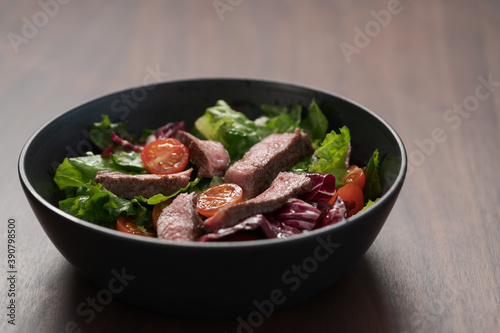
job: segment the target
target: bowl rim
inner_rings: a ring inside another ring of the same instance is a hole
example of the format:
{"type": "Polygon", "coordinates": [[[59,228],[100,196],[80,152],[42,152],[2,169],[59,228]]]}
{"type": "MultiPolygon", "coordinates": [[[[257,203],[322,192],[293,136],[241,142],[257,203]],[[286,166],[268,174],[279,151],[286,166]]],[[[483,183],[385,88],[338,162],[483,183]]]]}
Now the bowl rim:
{"type": "MultiPolygon", "coordinates": [[[[392,185],[368,211],[361,212],[343,222],[283,238],[224,242],[183,242],[147,237],[139,237],[135,235],[131,235],[83,220],[63,211],[49,202],[38,193],[31,184],[26,173],[25,164],[26,155],[32,143],[43,130],[55,121],[69,113],[96,101],[137,88],[131,87],[101,95],[60,113],[47,121],[31,134],[21,149],[18,159],[18,174],[22,184],[30,194],[47,209],[85,228],[98,232],[103,232],[111,237],[126,239],[137,242],[160,246],[178,246],[192,248],[235,248],[261,246],[272,246],[289,242],[299,242],[307,238],[316,238],[327,235],[334,230],[344,229],[359,223],[361,217],[371,210],[380,207],[394,195],[402,185],[406,176],[407,166],[407,155],[403,141],[395,130],[388,122],[375,112],[361,104],[345,96],[312,86],[267,79],[238,77],[208,77],[206,78],[192,78],[158,82],[148,86],[168,85],[216,81],[234,81],[243,82],[248,81],[258,84],[280,85],[284,87],[296,89],[303,89],[331,96],[353,105],[367,113],[374,118],[388,130],[397,143],[401,157],[401,165],[392,185]]],[[[149,87],[144,85],[138,87],[149,87]]]]}

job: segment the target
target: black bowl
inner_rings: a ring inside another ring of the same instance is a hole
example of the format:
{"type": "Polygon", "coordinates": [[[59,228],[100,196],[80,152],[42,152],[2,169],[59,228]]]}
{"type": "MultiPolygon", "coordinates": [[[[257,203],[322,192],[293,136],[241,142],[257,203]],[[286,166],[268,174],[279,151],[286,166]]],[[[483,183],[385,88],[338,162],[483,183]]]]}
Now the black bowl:
{"type": "Polygon", "coordinates": [[[197,317],[266,316],[279,309],[301,302],[330,286],[346,273],[369,248],[380,231],[396,200],[404,181],[407,163],[404,146],[397,134],[385,121],[371,111],[349,100],[333,94],[291,84],[245,79],[198,79],[164,83],[131,89],[99,98],[60,115],[43,126],[25,144],[19,159],[19,175],[25,194],[41,225],[50,239],[63,256],[91,281],[101,288],[96,299],[105,305],[113,296],[151,310],[176,315],[197,317]],[[352,161],[365,162],[376,147],[389,160],[382,175],[383,197],[369,209],[351,218],[348,223],[332,226],[284,239],[221,243],[183,243],[132,236],[78,219],[58,209],[57,204],[62,195],[52,180],[57,165],[66,157],[85,154],[91,147],[88,129],[93,122],[100,121],[102,114],[108,114],[112,121],[126,121],[132,132],[139,133],[145,128],[156,128],[170,121],[185,120],[188,126],[220,98],[236,106],[252,118],[260,114],[259,107],[262,103],[286,105],[296,102],[306,106],[314,99],[328,118],[331,130],[347,124],[353,141],[352,161]]]}

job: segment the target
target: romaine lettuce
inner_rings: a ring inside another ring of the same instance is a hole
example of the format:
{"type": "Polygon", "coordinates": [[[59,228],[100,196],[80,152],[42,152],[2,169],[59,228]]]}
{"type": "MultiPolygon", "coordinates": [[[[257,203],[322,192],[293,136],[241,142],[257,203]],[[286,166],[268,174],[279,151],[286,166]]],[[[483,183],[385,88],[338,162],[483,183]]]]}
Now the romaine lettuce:
{"type": "Polygon", "coordinates": [[[195,121],[195,127],[206,139],[221,142],[227,150],[232,162],[240,159],[249,148],[261,140],[266,136],[270,134],[266,128],[258,125],[244,114],[233,110],[224,100],[218,100],[216,105],[207,109],[203,115],[195,121]]]}

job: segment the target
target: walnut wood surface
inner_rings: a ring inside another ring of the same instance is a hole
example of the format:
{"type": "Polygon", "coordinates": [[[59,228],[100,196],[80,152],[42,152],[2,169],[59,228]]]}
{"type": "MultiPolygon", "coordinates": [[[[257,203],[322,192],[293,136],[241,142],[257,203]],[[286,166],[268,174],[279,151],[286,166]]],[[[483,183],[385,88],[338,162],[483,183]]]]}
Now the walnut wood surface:
{"type": "Polygon", "coordinates": [[[269,79],[307,85],[344,95],[374,110],[391,124],[405,141],[410,163],[407,180],[396,205],[375,243],[349,274],[323,293],[297,306],[275,313],[250,329],[255,332],[500,332],[500,176],[500,2],[496,0],[462,1],[445,0],[309,1],[220,0],[216,1],[41,1],[1,1],[0,6],[0,105],[1,125],[1,257],[1,308],[0,331],[29,332],[123,332],[247,332],[237,320],[193,320],[148,313],[114,299],[91,319],[76,312],[80,304],[100,292],[73,269],[46,237],[26,201],[17,178],[17,158],[23,144],[33,132],[52,117],[99,96],[149,82],[204,77],[245,77],[269,79]],[[16,326],[7,323],[7,226],[9,218],[16,221],[17,280],[16,285],[16,326]]]}

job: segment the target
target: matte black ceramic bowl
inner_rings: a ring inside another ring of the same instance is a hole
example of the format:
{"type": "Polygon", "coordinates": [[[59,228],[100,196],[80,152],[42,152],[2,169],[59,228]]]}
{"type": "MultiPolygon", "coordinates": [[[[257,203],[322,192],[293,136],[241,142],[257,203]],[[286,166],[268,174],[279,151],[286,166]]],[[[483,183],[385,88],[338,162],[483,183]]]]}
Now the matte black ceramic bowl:
{"type": "Polygon", "coordinates": [[[99,287],[98,301],[104,304],[112,297],[118,297],[128,302],[155,311],[177,315],[198,317],[267,316],[278,309],[290,306],[309,298],[333,284],[348,271],[368,249],[381,229],[395,202],[403,184],[406,168],[406,153],[402,142],[395,131],[382,119],[370,110],[337,95],[291,84],[245,79],[197,79],[165,83],[123,91],[99,98],[60,115],[43,126],[28,140],[20,155],[19,164],[20,180],[29,202],[45,232],[61,254],[85,276],[99,287]],[[391,158],[382,177],[384,195],[374,206],[352,218],[348,223],[328,227],[285,239],[222,243],[181,243],[129,235],[92,224],[74,217],[58,209],[57,204],[62,197],[52,179],[56,166],[66,157],[82,154],[92,148],[88,138],[88,130],[91,124],[101,120],[101,114],[108,114],[112,121],[126,121],[131,131],[139,134],[145,128],[156,128],[170,121],[185,120],[189,126],[220,98],[235,104],[252,118],[260,114],[259,107],[262,103],[287,105],[297,102],[307,107],[314,98],[328,119],[332,130],[347,125],[350,130],[353,143],[352,161],[366,162],[375,148],[391,158]]]}

